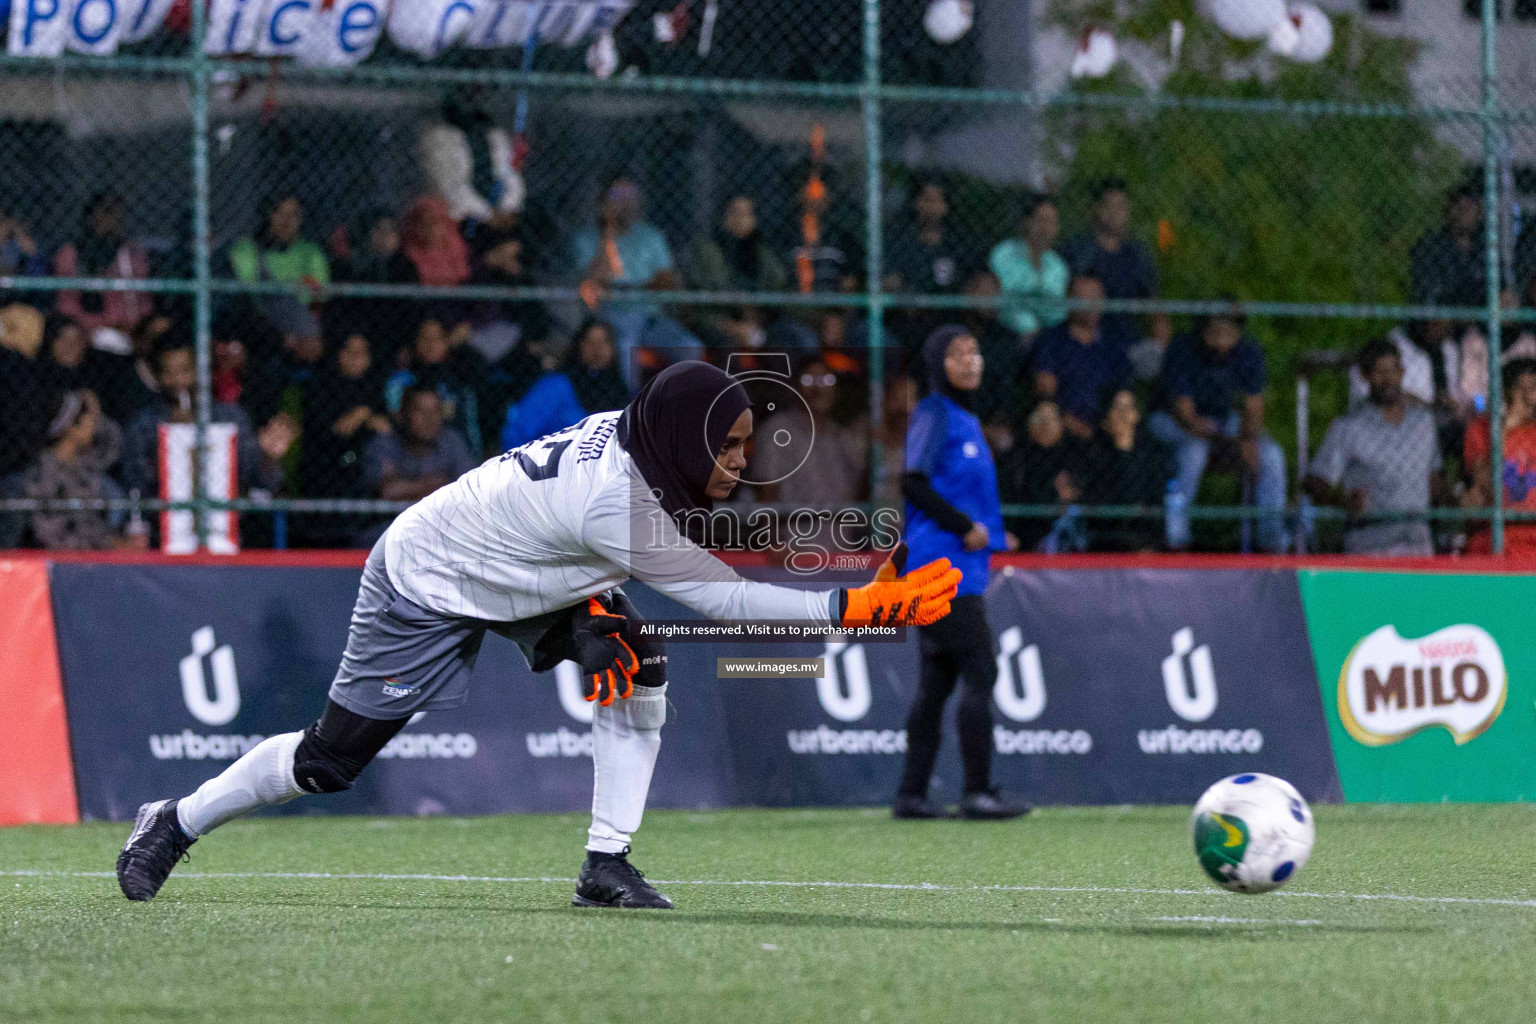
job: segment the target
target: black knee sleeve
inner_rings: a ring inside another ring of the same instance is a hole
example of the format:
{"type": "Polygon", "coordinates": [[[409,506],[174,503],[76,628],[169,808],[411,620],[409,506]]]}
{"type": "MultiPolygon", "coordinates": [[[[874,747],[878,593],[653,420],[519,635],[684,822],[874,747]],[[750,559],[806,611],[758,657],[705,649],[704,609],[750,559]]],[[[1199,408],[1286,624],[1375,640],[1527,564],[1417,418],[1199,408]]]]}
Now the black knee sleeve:
{"type": "Polygon", "coordinates": [[[329,702],[321,718],[305,729],[294,756],[294,779],[299,787],[310,793],[319,794],[339,792],[350,789],[362,770],[406,723],[407,719],[377,720],[358,715],[333,702],[329,702]]]}
{"type": "Polygon", "coordinates": [[[640,669],[633,680],[636,685],[648,687],[658,687],[666,684],[668,659],[664,640],[640,638],[638,626],[645,621],[631,601],[620,590],[612,593],[611,602],[615,611],[625,616],[630,625],[628,642],[640,662],[640,669]]]}

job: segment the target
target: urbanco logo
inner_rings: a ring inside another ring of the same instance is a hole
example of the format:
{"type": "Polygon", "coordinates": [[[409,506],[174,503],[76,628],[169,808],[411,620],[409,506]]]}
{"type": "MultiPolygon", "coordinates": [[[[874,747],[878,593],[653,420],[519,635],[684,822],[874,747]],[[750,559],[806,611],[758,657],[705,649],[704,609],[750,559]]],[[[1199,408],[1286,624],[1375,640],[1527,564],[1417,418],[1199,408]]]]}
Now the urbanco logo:
{"type": "Polygon", "coordinates": [[[862,645],[830,640],[823,651],[824,673],[816,681],[818,699],[826,713],[838,721],[851,722],[862,719],[871,710],[872,694],[865,653],[862,645]]]}
{"type": "Polygon", "coordinates": [[[1372,747],[1396,743],[1425,728],[1438,725],[1449,731],[1458,746],[1486,732],[1503,710],[1509,682],[1501,648],[1489,633],[1476,625],[1456,624],[1415,639],[1403,638],[1393,625],[1382,626],[1359,641],[1346,660],[1339,678],[1338,707],[1344,729],[1358,742],[1372,747]]]}
{"type": "Polygon", "coordinates": [[[179,668],[183,697],[189,711],[198,721],[211,726],[225,725],[236,717],[240,709],[240,695],[234,653],[230,645],[217,646],[213,626],[204,626],[191,635],[192,652],[180,660],[179,668]],[[209,693],[204,665],[205,658],[210,665],[213,686],[212,697],[209,693]]]}
{"type": "Polygon", "coordinates": [[[1171,709],[1187,722],[1203,722],[1214,714],[1218,701],[1217,684],[1211,651],[1208,645],[1195,646],[1193,629],[1185,627],[1172,634],[1172,653],[1162,661],[1161,668],[1167,699],[1171,709]]]}
{"type": "Polygon", "coordinates": [[[1029,722],[1038,719],[1045,709],[1047,697],[1039,647],[1035,643],[1025,646],[1021,627],[1011,626],[1002,633],[999,639],[1000,650],[997,659],[998,677],[994,689],[995,702],[1006,717],[1015,722],[1029,722]]]}

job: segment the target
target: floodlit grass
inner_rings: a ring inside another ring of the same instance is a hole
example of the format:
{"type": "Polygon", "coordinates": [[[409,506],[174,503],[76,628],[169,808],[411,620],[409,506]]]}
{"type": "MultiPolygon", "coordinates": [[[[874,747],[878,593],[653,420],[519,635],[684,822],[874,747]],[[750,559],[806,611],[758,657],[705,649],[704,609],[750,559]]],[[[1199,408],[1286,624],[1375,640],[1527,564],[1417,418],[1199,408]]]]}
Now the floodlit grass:
{"type": "Polygon", "coordinates": [[[877,810],[673,812],[650,815],[633,859],[678,902],[675,912],[579,911],[568,906],[587,819],[575,815],[447,819],[267,818],[233,823],[200,843],[153,903],[129,904],[109,873],[127,825],[0,830],[0,1021],[26,1021],[479,1022],[1073,1021],[1529,1022],[1536,1013],[1536,811],[1523,806],[1318,807],[1318,850],[1290,889],[1259,897],[1210,889],[1193,861],[1184,808],[1050,809],[1014,823],[896,822],[877,810]]]}

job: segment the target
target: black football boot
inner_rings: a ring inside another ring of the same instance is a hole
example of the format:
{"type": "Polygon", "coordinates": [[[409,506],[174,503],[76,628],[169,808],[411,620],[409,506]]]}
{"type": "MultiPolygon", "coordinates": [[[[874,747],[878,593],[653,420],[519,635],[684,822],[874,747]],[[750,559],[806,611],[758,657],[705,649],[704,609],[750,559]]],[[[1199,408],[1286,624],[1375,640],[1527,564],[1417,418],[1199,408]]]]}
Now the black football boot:
{"type": "Polygon", "coordinates": [[[177,800],[144,803],[138,810],[132,831],[117,860],[116,871],[121,890],[130,901],[147,901],[156,895],[177,863],[185,857],[194,840],[187,837],[180,827],[176,812],[177,800]]]}
{"type": "Polygon", "coordinates": [[[589,851],[581,871],[572,905],[576,907],[609,907],[649,909],[673,909],[673,902],[645,880],[642,872],[628,861],[629,847],[620,853],[611,854],[589,851]]]}

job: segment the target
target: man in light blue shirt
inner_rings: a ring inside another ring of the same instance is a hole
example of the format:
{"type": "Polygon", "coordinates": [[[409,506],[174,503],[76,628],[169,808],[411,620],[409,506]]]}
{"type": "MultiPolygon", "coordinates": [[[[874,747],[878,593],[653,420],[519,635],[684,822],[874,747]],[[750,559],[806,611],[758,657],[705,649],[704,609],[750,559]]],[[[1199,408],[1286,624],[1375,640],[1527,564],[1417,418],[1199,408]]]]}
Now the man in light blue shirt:
{"type": "MultiPolygon", "coordinates": [[[[607,188],[600,202],[595,225],[580,232],[573,241],[574,262],[583,280],[606,286],[674,290],[682,288],[665,235],[657,228],[644,220],[640,190],[633,180],[618,178],[607,188]]],[[[671,359],[695,358],[703,346],[654,302],[643,298],[625,298],[604,302],[601,315],[614,327],[622,372],[633,386],[634,351],[638,346],[679,349],[668,354],[671,359]]]]}

